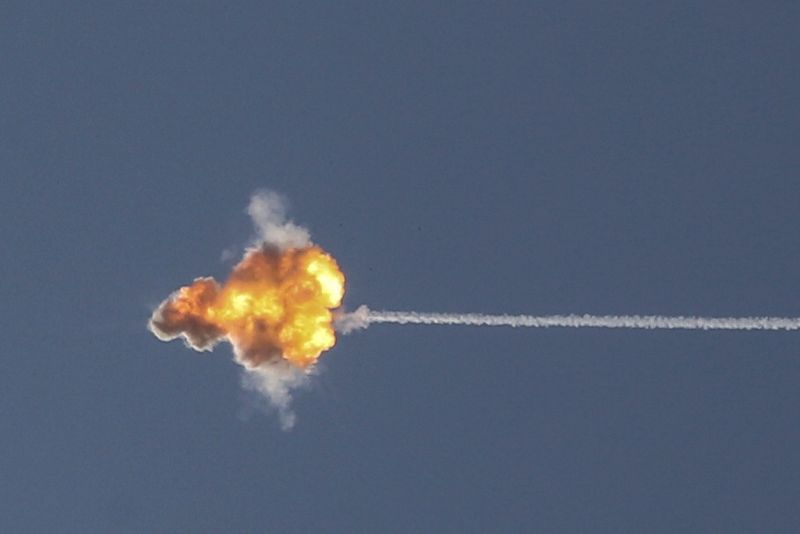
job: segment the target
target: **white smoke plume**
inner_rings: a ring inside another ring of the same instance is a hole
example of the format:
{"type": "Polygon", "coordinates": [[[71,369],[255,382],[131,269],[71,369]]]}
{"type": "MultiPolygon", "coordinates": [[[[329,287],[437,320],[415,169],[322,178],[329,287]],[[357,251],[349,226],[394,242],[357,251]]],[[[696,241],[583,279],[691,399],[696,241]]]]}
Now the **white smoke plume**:
{"type": "Polygon", "coordinates": [[[255,392],[263,396],[276,411],[283,430],[290,430],[296,422],[296,416],[291,407],[292,396],[291,391],[297,388],[307,386],[309,382],[308,372],[299,369],[283,361],[278,361],[271,363],[265,363],[253,368],[246,369],[242,376],[242,387],[247,390],[255,392]]]}
{"type": "Polygon", "coordinates": [[[550,315],[542,316],[520,315],[454,314],[390,311],[373,311],[362,305],[353,312],[342,314],[337,318],[336,327],[343,334],[378,323],[442,325],[498,326],[544,328],[551,327],[582,328],[586,327],[605,328],[657,329],[720,330],[800,330],[800,318],[774,317],[712,317],[637,315],[624,316],[616,315],[550,315]]]}
{"type": "Polygon", "coordinates": [[[287,219],[286,215],[288,207],[288,202],[285,197],[273,191],[262,189],[252,195],[247,211],[253,222],[256,229],[258,238],[255,247],[264,244],[283,250],[291,248],[304,248],[312,244],[308,230],[287,219]]]}

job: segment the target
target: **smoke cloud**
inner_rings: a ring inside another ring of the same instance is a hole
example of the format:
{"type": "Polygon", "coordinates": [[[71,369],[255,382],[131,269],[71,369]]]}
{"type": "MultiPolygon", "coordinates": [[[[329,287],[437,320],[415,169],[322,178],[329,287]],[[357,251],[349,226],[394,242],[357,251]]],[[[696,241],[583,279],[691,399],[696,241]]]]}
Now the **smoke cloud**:
{"type": "Polygon", "coordinates": [[[210,351],[222,340],[232,345],[236,361],[243,366],[242,386],[264,396],[277,411],[283,428],[288,429],[294,425],[295,416],[291,409],[291,391],[308,383],[308,375],[320,354],[335,344],[332,309],[340,306],[344,291],[344,277],[333,258],[311,242],[308,230],[288,220],[285,198],[272,191],[262,190],[252,195],[247,211],[256,229],[257,239],[223,285],[209,277],[196,278],[191,285],[180,288],[158,306],[151,317],[147,327],[159,340],[166,341],[182,338],[187,346],[198,351],[210,351]]]}
{"type": "Polygon", "coordinates": [[[298,388],[307,387],[310,381],[309,376],[311,371],[304,371],[284,362],[276,361],[272,363],[251,368],[243,372],[241,384],[244,389],[254,392],[268,401],[270,407],[276,410],[282,429],[289,430],[295,425],[296,416],[291,407],[292,397],[291,392],[298,388]]]}
{"type": "Polygon", "coordinates": [[[288,202],[285,197],[273,191],[267,190],[260,190],[252,195],[247,211],[253,222],[257,233],[256,247],[265,244],[283,250],[293,248],[304,248],[312,245],[309,231],[287,219],[288,202]]]}

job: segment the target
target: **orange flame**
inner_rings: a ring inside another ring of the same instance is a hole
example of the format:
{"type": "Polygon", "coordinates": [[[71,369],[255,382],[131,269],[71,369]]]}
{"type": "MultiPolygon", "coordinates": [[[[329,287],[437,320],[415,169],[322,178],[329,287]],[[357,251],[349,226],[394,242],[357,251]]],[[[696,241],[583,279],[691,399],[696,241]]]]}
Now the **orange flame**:
{"type": "Polygon", "coordinates": [[[209,349],[219,340],[227,338],[234,347],[238,361],[249,368],[282,358],[300,369],[314,365],[321,353],[335,345],[332,310],[340,306],[344,295],[345,277],[332,257],[317,246],[281,250],[265,247],[248,251],[239,264],[235,266],[227,282],[221,286],[212,278],[198,278],[189,286],[183,287],[162,303],[151,318],[150,328],[159,338],[167,340],[183,336],[189,345],[199,350],[209,349]]]}

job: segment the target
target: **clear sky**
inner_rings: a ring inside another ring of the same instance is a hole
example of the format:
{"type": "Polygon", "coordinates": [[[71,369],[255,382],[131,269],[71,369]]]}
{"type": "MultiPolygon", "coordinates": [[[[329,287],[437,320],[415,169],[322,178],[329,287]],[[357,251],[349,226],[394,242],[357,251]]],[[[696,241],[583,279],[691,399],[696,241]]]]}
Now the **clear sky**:
{"type": "Polygon", "coordinates": [[[4,336],[0,381],[0,530],[8,532],[797,532],[800,528],[800,333],[469,328],[377,325],[342,338],[323,358],[318,376],[295,397],[296,427],[284,433],[274,415],[254,413],[228,346],[202,354],[156,340],[145,328],[150,312],[170,291],[200,275],[226,276],[223,250],[241,250],[253,233],[244,209],[253,190],[266,186],[289,196],[293,218],[336,257],[348,277],[346,307],[452,312],[737,315],[799,315],[800,139],[800,14],[796,2],[556,2],[78,2],[6,2],[0,10],[0,310],[4,336]]]}

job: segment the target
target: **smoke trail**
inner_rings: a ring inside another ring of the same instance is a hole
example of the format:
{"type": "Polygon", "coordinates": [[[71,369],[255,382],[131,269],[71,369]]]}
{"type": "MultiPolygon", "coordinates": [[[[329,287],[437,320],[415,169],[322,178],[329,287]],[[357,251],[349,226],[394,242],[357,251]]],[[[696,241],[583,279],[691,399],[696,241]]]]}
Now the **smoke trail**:
{"type": "Polygon", "coordinates": [[[711,317],[636,315],[627,316],[609,315],[552,315],[542,316],[520,315],[456,314],[389,311],[373,311],[363,305],[351,313],[342,315],[337,319],[336,328],[344,334],[376,323],[443,325],[496,326],[545,328],[552,327],[582,328],[586,327],[603,328],[658,329],[719,330],[800,330],[800,318],[770,317],[711,317]]]}

